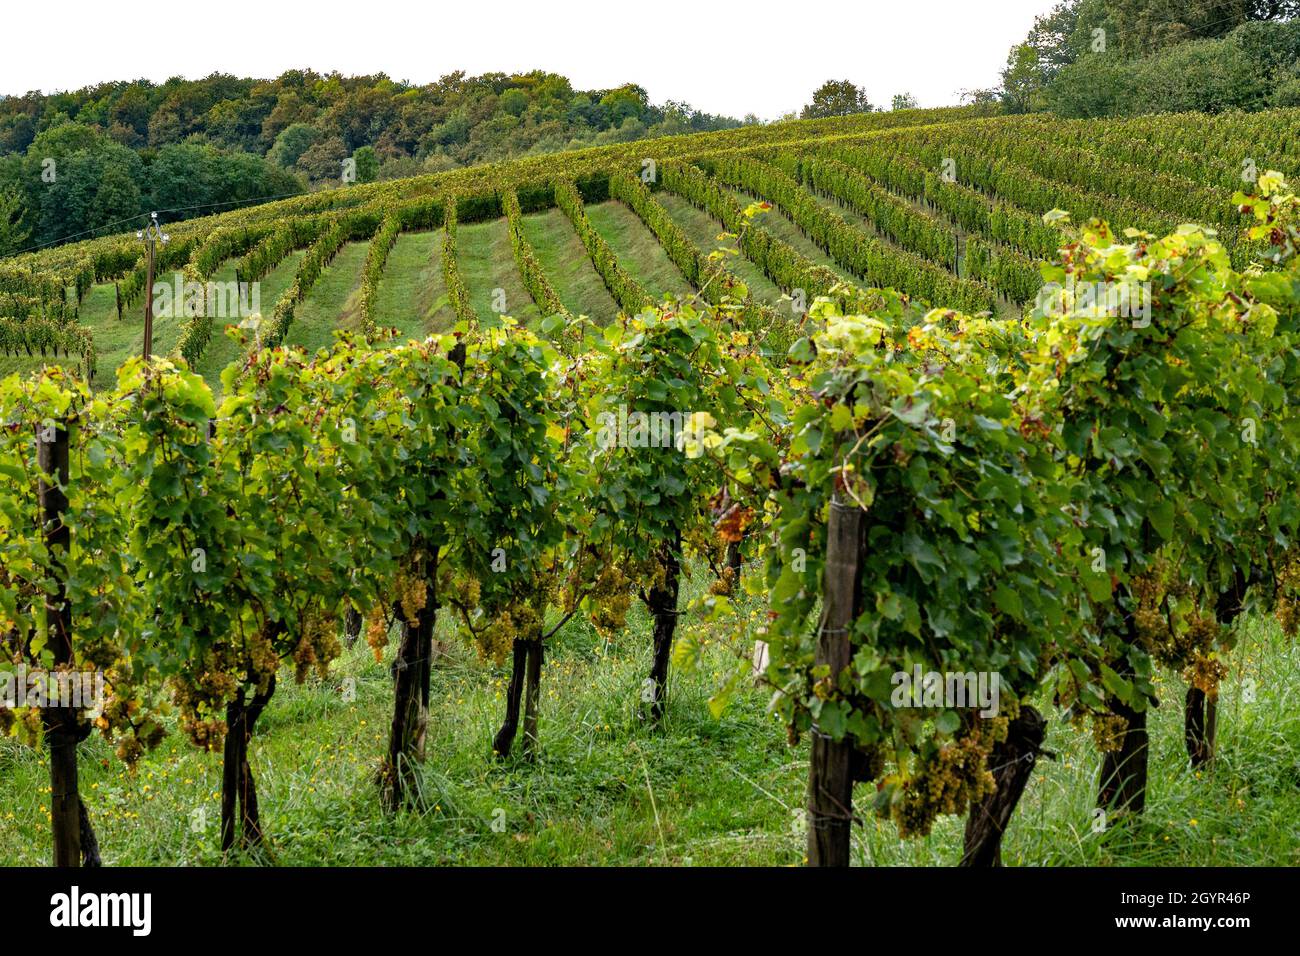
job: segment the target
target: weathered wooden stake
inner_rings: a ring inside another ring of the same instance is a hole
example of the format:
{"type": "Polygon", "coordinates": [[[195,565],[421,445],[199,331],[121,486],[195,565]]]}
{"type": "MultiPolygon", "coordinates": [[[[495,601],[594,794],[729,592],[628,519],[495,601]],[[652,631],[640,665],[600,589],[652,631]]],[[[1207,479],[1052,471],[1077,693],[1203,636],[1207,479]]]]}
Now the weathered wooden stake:
{"type": "MultiPolygon", "coordinates": [[[[70,530],[63,520],[69,502],[65,490],[69,479],[69,435],[63,423],[45,422],[38,427],[37,442],[38,468],[41,474],[38,491],[45,545],[52,564],[52,590],[46,593],[44,608],[48,631],[48,643],[55,670],[71,668],[74,662],[70,608],[66,595],[67,559],[71,539],[70,530]]],[[[77,867],[81,865],[81,840],[82,806],[78,788],[77,747],[79,740],[76,709],[62,701],[63,706],[52,706],[42,709],[42,720],[50,754],[51,804],[54,862],[56,867],[77,867]]]]}
{"type": "MultiPolygon", "coordinates": [[[[861,609],[861,556],[864,524],[862,511],[852,503],[846,504],[833,497],[827,531],[827,548],[822,589],[823,605],[814,664],[829,666],[831,681],[837,685],[840,674],[851,664],[851,628],[861,609]]],[[[833,740],[813,726],[807,808],[807,866],[848,866],[850,861],[854,751],[851,739],[833,740]]]]}
{"type": "Polygon", "coordinates": [[[1217,710],[1218,696],[1217,687],[1213,693],[1207,694],[1198,687],[1192,686],[1188,688],[1185,700],[1185,741],[1192,767],[1201,767],[1211,762],[1214,757],[1217,726],[1217,710]]]}

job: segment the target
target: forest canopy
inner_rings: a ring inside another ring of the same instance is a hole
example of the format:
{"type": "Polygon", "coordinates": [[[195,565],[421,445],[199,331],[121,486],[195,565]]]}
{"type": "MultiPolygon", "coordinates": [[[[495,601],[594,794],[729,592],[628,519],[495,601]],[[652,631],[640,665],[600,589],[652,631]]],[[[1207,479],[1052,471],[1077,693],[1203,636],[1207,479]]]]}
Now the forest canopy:
{"type": "Polygon", "coordinates": [[[398,178],[533,154],[630,141],[646,137],[737,127],[741,120],[701,112],[682,102],[652,103],[646,90],[631,84],[608,90],[576,90],[565,76],[540,71],[469,76],[457,71],[425,86],[395,81],[383,74],[350,77],[294,69],[270,81],[216,74],[200,80],[110,82],[69,92],[0,97],[0,255],[84,233],[111,231],[113,225],[148,208],[175,210],[160,217],[175,219],[340,183],[346,159],[354,159],[355,182],[398,178]]]}
{"type": "Polygon", "coordinates": [[[1026,39],[1011,50],[1002,77],[1001,98],[1008,113],[1046,109],[1066,117],[1088,117],[1169,112],[1253,110],[1300,105],[1300,22],[1294,19],[1300,7],[1296,0],[1065,0],[1036,20],[1026,39]]]}

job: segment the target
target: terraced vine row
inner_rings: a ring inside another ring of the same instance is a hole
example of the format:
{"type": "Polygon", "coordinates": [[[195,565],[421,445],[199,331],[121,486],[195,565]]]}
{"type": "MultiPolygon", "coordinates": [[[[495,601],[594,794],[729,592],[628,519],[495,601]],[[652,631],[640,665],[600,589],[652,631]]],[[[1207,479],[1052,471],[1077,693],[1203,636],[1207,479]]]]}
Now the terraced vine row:
{"type": "Polygon", "coordinates": [[[373,337],[378,319],[374,314],[374,304],[387,260],[401,232],[401,218],[395,213],[389,213],[384,217],[369,246],[361,283],[359,308],[363,333],[368,339],[373,337]]]}
{"type": "Polygon", "coordinates": [[[524,232],[523,225],[523,215],[517,194],[514,189],[508,188],[502,191],[502,205],[506,216],[514,259],[526,289],[545,317],[559,316],[567,323],[572,317],[547,277],[544,270],[524,232]]]}
{"type": "MultiPolygon", "coordinates": [[[[452,311],[460,322],[478,318],[458,260],[457,223],[503,219],[509,242],[510,268],[552,329],[575,319],[525,230],[527,217],[558,207],[620,311],[637,312],[654,298],[587,217],[586,204],[614,202],[630,208],[689,285],[714,303],[731,296],[738,281],[722,255],[691,240],[654,195],[659,189],[680,196],[734,234],[739,254],[791,299],[785,303],[745,301],[745,323],[756,328],[799,317],[799,306],[831,294],[849,312],[877,300],[865,289],[888,286],[922,302],[939,302],[969,312],[1008,314],[1032,304],[1043,287],[1038,262],[1055,257],[1061,235],[1042,215],[1058,207],[1080,222],[1092,216],[1161,233],[1193,218],[1213,227],[1241,265],[1240,226],[1222,188],[1243,180],[1238,158],[1284,168],[1300,137],[1300,111],[1278,111],[1228,120],[1201,116],[1065,122],[1044,116],[983,118],[968,110],[913,111],[665,139],[321,193],[176,225],[156,264],[161,277],[177,271],[188,281],[206,282],[232,262],[236,283],[262,282],[297,250],[305,250],[291,283],[265,311],[261,335],[273,343],[285,340],[297,310],[347,242],[370,241],[355,300],[361,331],[371,338],[386,319],[375,310],[394,246],[404,233],[444,228],[442,272],[452,311]],[[773,206],[772,213],[747,209],[738,192],[773,206]],[[776,217],[786,217],[813,245],[804,244],[776,217]]],[[[87,375],[94,369],[96,334],[120,340],[122,329],[106,329],[98,315],[83,323],[80,307],[95,286],[113,283],[119,325],[129,326],[144,294],[145,264],[139,243],[129,237],[92,240],[0,262],[0,351],[8,355],[4,369],[19,369],[76,356],[87,375]]],[[[224,320],[196,314],[167,338],[174,354],[199,367],[224,320]]]]}
{"type": "Polygon", "coordinates": [[[477,314],[470,302],[469,293],[459,268],[457,252],[458,198],[453,196],[447,201],[444,220],[444,241],[442,251],[442,261],[444,273],[444,279],[454,313],[459,321],[472,322],[476,320],[477,314]]]}

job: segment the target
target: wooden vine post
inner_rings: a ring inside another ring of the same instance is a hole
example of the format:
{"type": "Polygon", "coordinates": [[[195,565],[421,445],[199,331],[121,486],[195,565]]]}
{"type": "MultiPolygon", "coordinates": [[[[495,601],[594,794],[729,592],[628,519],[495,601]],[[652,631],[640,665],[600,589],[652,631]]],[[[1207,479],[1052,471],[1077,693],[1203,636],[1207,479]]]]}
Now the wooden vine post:
{"type": "MultiPolygon", "coordinates": [[[[48,641],[55,671],[70,670],[74,662],[72,642],[71,610],[66,597],[67,562],[71,536],[64,519],[69,504],[65,489],[69,480],[69,437],[65,423],[45,422],[38,427],[37,457],[40,476],[38,491],[45,546],[51,563],[51,588],[45,595],[45,613],[48,641]]],[[[51,807],[54,861],[55,867],[77,867],[81,865],[81,804],[78,785],[77,750],[79,739],[76,710],[65,699],[42,709],[43,728],[50,752],[51,807]]]]}
{"type": "MultiPolygon", "coordinates": [[[[863,512],[854,503],[843,504],[837,496],[832,498],[827,530],[827,547],[822,591],[823,609],[819,623],[815,665],[829,667],[829,680],[837,687],[839,675],[849,667],[852,654],[851,629],[861,610],[861,564],[864,525],[863,512]]],[[[848,866],[850,862],[854,749],[851,737],[836,741],[825,735],[813,725],[807,807],[807,865],[811,867],[848,866]]]]}
{"type": "Polygon", "coordinates": [[[151,214],[151,221],[144,230],[137,233],[137,238],[144,240],[146,251],[146,277],[144,315],[143,358],[147,363],[152,355],[153,333],[153,290],[155,274],[156,246],[160,242],[164,244],[169,241],[169,236],[162,231],[157,219],[157,212],[151,214]]]}
{"type": "Polygon", "coordinates": [[[1185,697],[1184,737],[1191,764],[1195,767],[1205,766],[1213,760],[1215,750],[1217,723],[1218,687],[1209,693],[1195,686],[1190,686],[1185,697]]]}

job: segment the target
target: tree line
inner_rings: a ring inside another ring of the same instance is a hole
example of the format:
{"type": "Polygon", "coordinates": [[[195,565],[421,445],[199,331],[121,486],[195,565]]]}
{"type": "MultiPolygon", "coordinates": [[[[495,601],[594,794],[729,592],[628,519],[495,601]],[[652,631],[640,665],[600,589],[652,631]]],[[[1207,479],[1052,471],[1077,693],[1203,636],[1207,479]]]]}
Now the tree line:
{"type": "Polygon", "coordinates": [[[1062,0],[1048,14],[1038,17],[1025,40],[1010,50],[1000,89],[982,94],[985,98],[997,98],[1008,113],[1046,109],[1070,118],[1166,112],[1253,110],[1300,105],[1300,24],[1294,19],[1300,8],[1294,0],[1114,0],[1062,0]]]}
{"type": "Polygon", "coordinates": [[[198,80],[112,82],[63,93],[0,97],[0,255],[88,232],[124,231],[119,221],[150,208],[178,210],[162,218],[177,219],[317,187],[400,178],[525,155],[631,141],[651,136],[720,130],[742,125],[742,120],[705,113],[681,102],[652,103],[646,90],[631,84],[607,90],[577,90],[566,77],[541,71],[468,77],[461,71],[419,86],[377,75],[353,77],[295,69],[270,81],[217,74],[198,80]]]}

